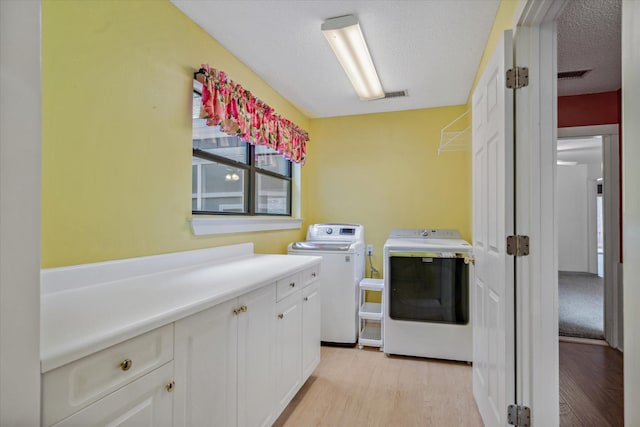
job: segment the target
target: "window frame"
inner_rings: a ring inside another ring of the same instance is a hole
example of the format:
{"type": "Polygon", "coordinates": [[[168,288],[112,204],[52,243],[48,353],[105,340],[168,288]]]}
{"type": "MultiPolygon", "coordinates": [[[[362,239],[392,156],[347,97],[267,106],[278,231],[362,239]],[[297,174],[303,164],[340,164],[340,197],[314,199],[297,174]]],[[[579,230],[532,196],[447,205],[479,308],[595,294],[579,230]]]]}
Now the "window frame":
{"type": "MultiPolygon", "coordinates": [[[[245,141],[245,146],[248,163],[243,163],[197,148],[193,148],[193,136],[192,139],[192,158],[194,157],[233,167],[247,171],[247,178],[244,183],[244,196],[247,201],[247,212],[217,211],[195,210],[191,209],[193,215],[237,216],[250,217],[262,216],[275,217],[293,217],[293,199],[294,195],[293,170],[293,162],[285,158],[287,169],[287,175],[283,175],[257,166],[256,147],[255,145],[245,141]],[[257,174],[269,176],[286,182],[288,187],[287,192],[287,213],[266,213],[260,212],[256,213],[258,201],[256,178],[257,174]]],[[[201,92],[194,86],[193,93],[201,96],[201,92]]],[[[192,187],[192,201],[194,192],[192,187]]]]}

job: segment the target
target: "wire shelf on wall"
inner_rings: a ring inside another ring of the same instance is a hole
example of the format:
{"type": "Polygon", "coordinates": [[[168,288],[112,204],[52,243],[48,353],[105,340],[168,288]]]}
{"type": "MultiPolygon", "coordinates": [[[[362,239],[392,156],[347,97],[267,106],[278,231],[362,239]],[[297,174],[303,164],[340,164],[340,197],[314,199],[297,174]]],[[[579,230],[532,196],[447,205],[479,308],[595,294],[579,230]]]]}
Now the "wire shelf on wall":
{"type": "Polygon", "coordinates": [[[469,109],[446,126],[442,128],[440,144],[438,150],[438,156],[443,152],[450,151],[463,151],[469,149],[471,145],[471,128],[462,119],[469,114],[469,109]]]}

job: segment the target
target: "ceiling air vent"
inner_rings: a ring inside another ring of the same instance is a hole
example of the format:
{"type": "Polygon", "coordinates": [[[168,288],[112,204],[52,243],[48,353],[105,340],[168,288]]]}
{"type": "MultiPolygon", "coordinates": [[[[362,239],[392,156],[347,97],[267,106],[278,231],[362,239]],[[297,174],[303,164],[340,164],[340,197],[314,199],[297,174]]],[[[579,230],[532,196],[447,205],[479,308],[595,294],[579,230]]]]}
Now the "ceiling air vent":
{"type": "Polygon", "coordinates": [[[574,71],[558,72],[558,79],[574,79],[581,78],[586,74],[592,70],[576,70],[574,71]]]}
{"type": "Polygon", "coordinates": [[[404,97],[408,96],[407,90],[401,90],[403,91],[385,92],[385,95],[383,99],[399,97],[404,97]]]}

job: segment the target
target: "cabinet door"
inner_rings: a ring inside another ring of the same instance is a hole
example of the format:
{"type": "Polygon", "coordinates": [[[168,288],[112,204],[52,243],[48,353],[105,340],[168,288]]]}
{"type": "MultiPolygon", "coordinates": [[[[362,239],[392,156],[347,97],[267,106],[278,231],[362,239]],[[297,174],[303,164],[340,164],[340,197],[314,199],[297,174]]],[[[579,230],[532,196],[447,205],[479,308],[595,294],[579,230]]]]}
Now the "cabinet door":
{"type": "Polygon", "coordinates": [[[276,366],[275,370],[277,391],[277,409],[279,414],[286,407],[301,386],[302,372],[302,292],[298,291],[277,303],[276,330],[276,355],[275,360],[276,366]]]}
{"type": "Polygon", "coordinates": [[[321,325],[320,316],[321,318],[321,305],[319,289],[319,285],[317,282],[303,289],[302,294],[302,370],[302,382],[306,381],[318,365],[320,361],[321,325]]]}
{"type": "Polygon", "coordinates": [[[175,352],[174,357],[176,382],[174,424],[177,427],[235,426],[237,406],[236,394],[237,380],[237,327],[239,315],[233,313],[238,307],[238,301],[235,299],[175,322],[175,352]]]}
{"type": "Polygon", "coordinates": [[[276,404],[273,383],[274,379],[273,372],[274,343],[276,314],[276,288],[275,283],[249,293],[239,298],[239,304],[243,311],[238,317],[238,425],[242,427],[248,427],[269,426],[275,419],[275,408],[276,404]]]}
{"type": "Polygon", "coordinates": [[[67,418],[54,425],[54,427],[83,427],[97,425],[115,427],[159,427],[172,425],[172,402],[173,394],[167,386],[173,379],[173,366],[170,362],[99,400],[67,418]]]}

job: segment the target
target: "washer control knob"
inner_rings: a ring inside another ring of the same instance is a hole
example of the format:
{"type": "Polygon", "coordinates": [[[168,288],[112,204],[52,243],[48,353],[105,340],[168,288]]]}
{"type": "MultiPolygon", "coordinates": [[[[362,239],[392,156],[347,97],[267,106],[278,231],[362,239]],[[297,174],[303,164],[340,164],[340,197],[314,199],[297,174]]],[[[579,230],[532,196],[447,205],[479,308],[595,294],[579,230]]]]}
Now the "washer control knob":
{"type": "Polygon", "coordinates": [[[326,231],[327,234],[332,234],[333,232],[332,228],[328,228],[326,231]]]}

